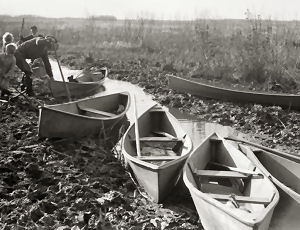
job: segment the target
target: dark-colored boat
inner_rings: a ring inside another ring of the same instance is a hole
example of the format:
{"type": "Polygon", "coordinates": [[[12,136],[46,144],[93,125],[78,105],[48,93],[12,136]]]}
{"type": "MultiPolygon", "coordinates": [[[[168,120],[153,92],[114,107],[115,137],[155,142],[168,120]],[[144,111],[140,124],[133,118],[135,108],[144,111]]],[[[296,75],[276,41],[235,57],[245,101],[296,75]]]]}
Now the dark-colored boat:
{"type": "Polygon", "coordinates": [[[255,92],[238,90],[229,89],[205,84],[188,79],[177,77],[172,75],[168,75],[169,87],[170,88],[182,93],[189,93],[189,94],[206,98],[221,100],[237,102],[262,104],[269,105],[276,105],[284,107],[300,110],[300,95],[290,94],[268,93],[255,92]]]}

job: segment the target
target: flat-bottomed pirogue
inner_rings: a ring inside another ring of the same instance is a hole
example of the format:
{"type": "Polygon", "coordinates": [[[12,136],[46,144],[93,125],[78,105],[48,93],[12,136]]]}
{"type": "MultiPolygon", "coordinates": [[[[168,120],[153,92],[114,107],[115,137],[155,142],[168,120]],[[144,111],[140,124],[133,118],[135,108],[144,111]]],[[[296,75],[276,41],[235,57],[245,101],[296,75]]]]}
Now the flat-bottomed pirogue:
{"type": "Polygon", "coordinates": [[[214,86],[207,84],[201,83],[190,79],[186,79],[178,77],[172,75],[168,75],[169,88],[170,88],[182,93],[189,93],[189,94],[206,98],[229,101],[247,103],[253,103],[271,105],[277,105],[289,108],[289,107],[300,110],[300,95],[291,94],[269,93],[265,93],[250,91],[236,90],[219,87],[214,86]]]}
{"type": "Polygon", "coordinates": [[[166,110],[158,106],[153,106],[138,118],[138,123],[141,147],[141,156],[138,156],[135,141],[135,122],[131,125],[125,134],[122,144],[123,148],[123,154],[126,161],[132,170],[138,182],[155,202],[160,202],[164,200],[177,183],[181,175],[183,165],[192,149],[192,144],[191,140],[184,130],[181,127],[177,119],[166,110]]]}
{"type": "Polygon", "coordinates": [[[207,230],[263,230],[267,230],[275,207],[279,199],[279,194],[276,188],[268,178],[262,174],[261,170],[254,164],[238,149],[215,133],[204,140],[190,155],[185,164],[183,178],[185,184],[189,190],[203,226],[207,230]]]}
{"type": "Polygon", "coordinates": [[[99,133],[104,130],[111,128],[121,120],[125,116],[130,104],[130,96],[128,92],[121,92],[123,93],[118,93],[101,96],[65,103],[53,105],[47,105],[40,107],[39,124],[39,137],[46,138],[56,138],[77,137],[81,137],[99,133]]]}
{"type": "Polygon", "coordinates": [[[107,68],[102,68],[101,72],[97,72],[85,73],[82,74],[76,78],[71,80],[72,81],[64,81],[50,80],[50,87],[53,97],[58,98],[62,98],[67,97],[66,88],[65,84],[66,84],[70,92],[71,97],[76,98],[85,97],[91,95],[99,90],[100,86],[102,86],[108,74],[107,68]]]}

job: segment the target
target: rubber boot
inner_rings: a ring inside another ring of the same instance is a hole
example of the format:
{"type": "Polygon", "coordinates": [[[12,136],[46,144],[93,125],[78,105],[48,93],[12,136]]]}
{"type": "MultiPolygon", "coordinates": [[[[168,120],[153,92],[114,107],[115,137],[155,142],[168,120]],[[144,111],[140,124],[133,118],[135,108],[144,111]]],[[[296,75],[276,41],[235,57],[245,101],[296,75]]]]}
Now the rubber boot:
{"type": "Polygon", "coordinates": [[[33,91],[32,84],[32,78],[31,80],[30,76],[26,76],[25,80],[26,90],[26,94],[29,96],[33,96],[35,95],[33,91]]]}

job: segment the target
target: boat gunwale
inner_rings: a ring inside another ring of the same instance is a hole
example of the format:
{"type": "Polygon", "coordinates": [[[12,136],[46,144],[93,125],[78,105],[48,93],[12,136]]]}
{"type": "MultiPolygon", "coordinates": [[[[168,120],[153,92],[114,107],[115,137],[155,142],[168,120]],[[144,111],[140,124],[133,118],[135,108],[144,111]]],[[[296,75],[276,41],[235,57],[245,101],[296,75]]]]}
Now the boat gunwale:
{"type": "Polygon", "coordinates": [[[111,94],[105,95],[96,97],[86,98],[74,101],[59,104],[51,105],[47,105],[39,106],[39,109],[42,110],[48,110],[53,111],[64,114],[71,115],[77,117],[86,119],[91,120],[97,120],[101,121],[105,120],[106,121],[110,120],[114,120],[125,115],[129,109],[129,107],[131,103],[131,98],[129,92],[124,91],[126,92],[122,92],[111,94]],[[116,114],[116,116],[110,117],[105,117],[101,118],[97,117],[87,116],[79,114],[77,114],[65,111],[53,108],[51,107],[54,107],[58,105],[67,104],[73,104],[84,101],[88,101],[91,99],[102,98],[100,97],[111,96],[115,95],[118,94],[123,94],[127,96],[128,97],[128,101],[125,108],[123,112],[119,114],[116,114]]]}
{"type": "MultiPolygon", "coordinates": [[[[292,199],[296,200],[296,202],[300,204],[300,194],[286,185],[270,173],[268,169],[264,167],[264,166],[260,161],[254,152],[250,149],[251,150],[251,154],[253,158],[253,159],[248,157],[248,154],[244,154],[256,165],[257,165],[264,175],[266,176],[277,186],[290,196],[291,196],[292,199]]],[[[283,158],[291,162],[297,163],[300,167],[300,164],[291,160],[278,155],[275,156],[282,158],[283,158]]],[[[268,152],[264,150],[261,149],[261,151],[268,155],[273,155],[268,152]]],[[[246,145],[241,145],[244,146],[246,145]]]]}
{"type": "MultiPolygon", "coordinates": [[[[143,168],[147,168],[151,170],[152,171],[159,171],[164,169],[170,166],[178,163],[181,161],[186,160],[192,151],[193,149],[193,144],[191,139],[188,134],[187,136],[186,134],[186,140],[188,144],[189,148],[184,155],[180,155],[178,159],[176,159],[169,161],[162,165],[156,165],[139,159],[135,156],[130,155],[126,150],[125,147],[123,147],[123,151],[124,157],[128,159],[137,165],[138,165],[143,168]]],[[[184,131],[179,122],[169,111],[164,110],[164,111],[167,115],[173,122],[178,123],[179,127],[184,131]]],[[[126,137],[131,129],[133,129],[135,123],[132,123],[125,133],[124,136],[122,143],[122,147],[125,146],[124,142],[125,143],[126,137]]],[[[149,112],[150,112],[150,110],[156,106],[158,105],[156,103],[140,115],[140,117],[144,115],[149,112]]]]}
{"type": "Polygon", "coordinates": [[[185,81],[205,87],[212,89],[215,89],[230,92],[247,94],[251,95],[270,96],[275,96],[279,97],[296,99],[299,98],[300,100],[300,94],[296,94],[276,93],[265,93],[253,91],[239,90],[232,89],[219,87],[220,86],[215,86],[204,83],[199,82],[195,81],[189,79],[176,76],[172,75],[168,75],[168,79],[172,78],[179,79],[185,81]]]}
{"type": "Polygon", "coordinates": [[[236,214],[231,212],[230,209],[226,209],[223,203],[222,203],[215,199],[211,197],[206,193],[202,192],[198,189],[191,183],[187,177],[187,171],[188,169],[191,174],[189,167],[187,167],[190,158],[197,149],[206,141],[208,141],[215,133],[221,140],[222,138],[222,142],[226,141],[225,139],[221,137],[215,132],[214,133],[210,135],[206,138],[199,144],[197,148],[196,147],[190,155],[190,156],[187,160],[184,166],[183,173],[183,179],[185,184],[188,189],[193,191],[193,192],[196,196],[201,198],[204,201],[214,206],[240,222],[247,225],[252,227],[255,226],[263,221],[265,216],[267,215],[272,208],[275,208],[279,200],[279,193],[277,189],[273,183],[270,184],[274,187],[274,193],[275,193],[271,201],[268,206],[264,208],[264,210],[259,214],[255,220],[249,221],[242,219],[237,215],[236,214]]]}

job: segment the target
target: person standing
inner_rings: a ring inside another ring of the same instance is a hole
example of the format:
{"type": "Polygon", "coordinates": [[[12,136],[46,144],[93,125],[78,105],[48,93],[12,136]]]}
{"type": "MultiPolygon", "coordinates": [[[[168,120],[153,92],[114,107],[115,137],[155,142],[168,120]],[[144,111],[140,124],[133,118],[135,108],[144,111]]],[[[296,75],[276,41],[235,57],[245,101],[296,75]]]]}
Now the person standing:
{"type": "Polygon", "coordinates": [[[2,52],[5,53],[5,49],[7,44],[12,43],[14,42],[14,38],[13,34],[9,33],[11,32],[8,32],[4,33],[4,34],[2,38],[3,41],[2,52]]]}
{"type": "Polygon", "coordinates": [[[10,95],[10,91],[8,90],[9,82],[9,78],[14,75],[13,71],[16,64],[16,59],[14,55],[17,48],[17,47],[14,43],[10,43],[6,45],[5,49],[5,53],[1,53],[0,56],[0,82],[1,98],[10,95]]]}
{"type": "Polygon", "coordinates": [[[31,76],[33,72],[32,71],[30,65],[25,60],[28,59],[34,60],[38,58],[41,58],[45,67],[46,72],[48,76],[52,79],[53,75],[51,67],[48,56],[48,51],[55,50],[58,48],[58,43],[55,37],[51,36],[46,36],[45,38],[39,37],[34,38],[27,41],[19,45],[15,53],[16,60],[16,64],[20,70],[24,72],[24,75],[22,81],[21,90],[26,89],[26,93],[30,96],[33,96],[34,94],[32,87],[32,81],[31,76]]]}

